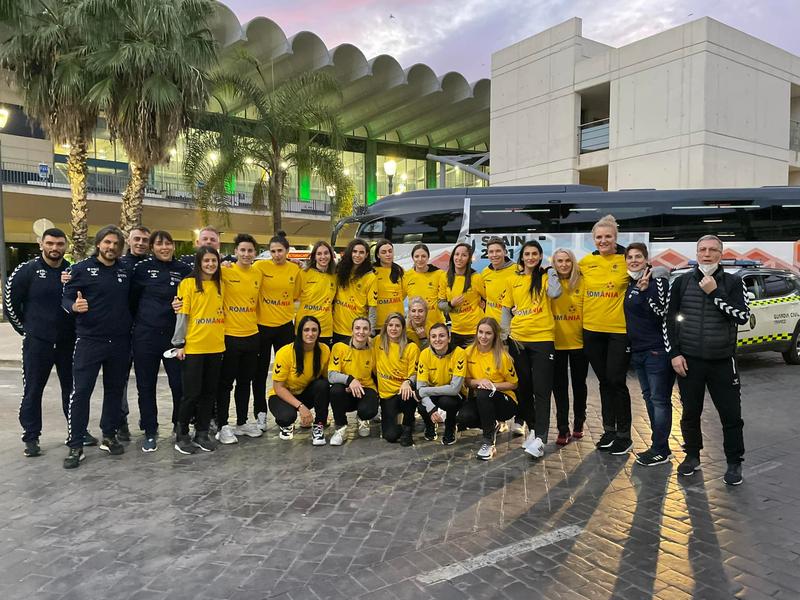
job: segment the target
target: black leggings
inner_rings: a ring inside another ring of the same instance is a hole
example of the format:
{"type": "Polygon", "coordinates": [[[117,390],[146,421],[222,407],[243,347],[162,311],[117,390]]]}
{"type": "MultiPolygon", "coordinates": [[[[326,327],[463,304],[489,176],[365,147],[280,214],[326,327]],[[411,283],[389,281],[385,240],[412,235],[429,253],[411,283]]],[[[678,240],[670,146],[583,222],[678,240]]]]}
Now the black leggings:
{"type": "Polygon", "coordinates": [[[266,385],[272,353],[277,351],[282,347],[293,342],[295,337],[294,322],[290,321],[282,325],[273,327],[259,325],[259,345],[256,369],[252,382],[254,411],[254,415],[257,419],[259,412],[267,413],[266,385]]]}
{"type": "Polygon", "coordinates": [[[364,395],[360,398],[356,398],[347,391],[344,384],[339,383],[331,385],[329,395],[335,424],[337,428],[342,427],[347,425],[347,412],[357,411],[358,418],[365,421],[372,419],[377,415],[378,409],[378,396],[375,390],[368,388],[364,388],[364,395]]]}
{"type": "Polygon", "coordinates": [[[454,345],[463,349],[465,349],[474,342],[475,336],[474,334],[465,334],[451,333],[451,339],[454,345]]]}
{"type": "Polygon", "coordinates": [[[583,330],[584,350],[599,382],[603,426],[605,432],[615,433],[619,438],[630,438],[631,420],[631,401],[626,382],[626,377],[631,355],[626,334],[605,333],[583,330]]]}
{"type": "Polygon", "coordinates": [[[458,412],[458,423],[465,428],[480,428],[483,432],[483,438],[494,444],[497,421],[504,421],[513,417],[517,414],[517,404],[513,399],[502,392],[483,389],[473,390],[473,392],[458,412]]]}
{"type": "MultiPolygon", "coordinates": [[[[457,422],[458,414],[462,407],[464,400],[459,394],[455,396],[429,396],[430,399],[436,407],[446,411],[445,429],[454,428],[457,422]]],[[[424,406],[420,404],[420,413],[426,425],[432,423],[431,415],[424,406]]]]}
{"type": "Polygon", "coordinates": [[[527,425],[530,431],[535,431],[537,437],[541,438],[543,443],[547,443],[550,424],[551,400],[552,391],[555,347],[553,341],[531,342],[523,342],[515,341],[509,338],[508,348],[513,360],[519,379],[519,385],[517,389],[517,396],[519,404],[519,414],[527,425]]]}
{"type": "Polygon", "coordinates": [[[196,432],[207,432],[215,399],[217,394],[219,377],[222,363],[223,353],[213,353],[209,354],[187,354],[183,360],[182,377],[183,396],[179,412],[179,433],[186,436],[189,431],[189,422],[194,416],[196,432]]]}
{"type": "Polygon", "coordinates": [[[234,395],[237,419],[237,426],[245,424],[248,418],[248,409],[251,383],[257,368],[260,337],[258,333],[247,337],[225,336],[225,349],[219,381],[219,389],[217,398],[216,411],[217,425],[221,427],[229,423],[230,395],[235,381],[235,390],[234,395]]]}
{"type": "MultiPolygon", "coordinates": [[[[315,412],[314,422],[323,426],[327,423],[329,404],[329,385],[326,379],[320,378],[313,381],[300,393],[294,396],[309,409],[313,408],[315,412]]],[[[286,402],[276,395],[271,395],[268,400],[269,409],[279,427],[287,427],[293,424],[297,419],[298,409],[286,402]]]]}
{"type": "Polygon", "coordinates": [[[408,400],[403,400],[399,393],[388,398],[383,398],[380,400],[381,410],[381,423],[382,437],[388,442],[396,442],[400,439],[402,432],[402,428],[397,422],[399,415],[402,415],[402,427],[413,427],[417,405],[417,400],[413,397],[408,400]]]}
{"type": "Polygon", "coordinates": [[[560,435],[569,434],[570,430],[569,423],[570,404],[569,399],[569,381],[571,375],[573,402],[574,431],[582,431],[586,415],[587,389],[586,381],[589,363],[583,348],[572,350],[555,350],[553,393],[555,401],[557,426],[560,435]]]}

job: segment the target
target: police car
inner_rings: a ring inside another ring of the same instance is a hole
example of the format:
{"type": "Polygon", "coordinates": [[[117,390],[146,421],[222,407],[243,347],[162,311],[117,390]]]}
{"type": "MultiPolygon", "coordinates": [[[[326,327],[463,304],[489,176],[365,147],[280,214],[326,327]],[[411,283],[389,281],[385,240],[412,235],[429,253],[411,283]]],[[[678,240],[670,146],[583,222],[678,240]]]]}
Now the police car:
{"type": "MultiPolygon", "coordinates": [[[[795,365],[800,363],[800,277],[793,271],[763,267],[759,261],[737,260],[722,260],[721,264],[726,272],[737,275],[742,278],[747,290],[751,315],[747,324],[738,327],[738,352],[743,353],[766,351],[774,351],[781,352],[786,363],[795,365]]],[[[695,262],[691,261],[690,267],[676,269],[671,274],[671,280],[688,271],[695,262]]]]}

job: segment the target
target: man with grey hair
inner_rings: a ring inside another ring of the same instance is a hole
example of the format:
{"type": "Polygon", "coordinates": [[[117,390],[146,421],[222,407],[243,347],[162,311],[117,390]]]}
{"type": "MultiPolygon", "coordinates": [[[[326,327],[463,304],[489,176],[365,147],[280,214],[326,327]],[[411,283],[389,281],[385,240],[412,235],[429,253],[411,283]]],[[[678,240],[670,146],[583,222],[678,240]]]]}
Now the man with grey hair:
{"type": "Polygon", "coordinates": [[[725,271],[720,266],[723,248],[722,240],[715,235],[705,235],[697,241],[697,265],[690,271],[676,278],[671,284],[664,330],[665,346],[677,375],[683,408],[681,423],[686,458],[678,468],[679,475],[690,476],[700,468],[700,451],[702,447],[701,418],[706,387],[719,414],[723,429],[723,444],[728,466],[723,479],[728,486],[742,484],[741,463],[744,455],[743,424],[741,413],[740,380],[735,358],[738,326],[748,322],[750,315],[746,291],[742,279],[725,271]]]}

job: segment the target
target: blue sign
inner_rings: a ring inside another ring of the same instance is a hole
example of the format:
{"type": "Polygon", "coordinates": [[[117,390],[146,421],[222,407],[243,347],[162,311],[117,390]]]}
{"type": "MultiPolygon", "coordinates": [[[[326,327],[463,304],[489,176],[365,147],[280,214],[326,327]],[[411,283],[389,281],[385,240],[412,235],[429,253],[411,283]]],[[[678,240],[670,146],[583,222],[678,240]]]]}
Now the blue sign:
{"type": "Polygon", "coordinates": [[[40,180],[45,181],[49,180],[50,166],[46,163],[39,163],[38,167],[38,171],[40,180]]]}

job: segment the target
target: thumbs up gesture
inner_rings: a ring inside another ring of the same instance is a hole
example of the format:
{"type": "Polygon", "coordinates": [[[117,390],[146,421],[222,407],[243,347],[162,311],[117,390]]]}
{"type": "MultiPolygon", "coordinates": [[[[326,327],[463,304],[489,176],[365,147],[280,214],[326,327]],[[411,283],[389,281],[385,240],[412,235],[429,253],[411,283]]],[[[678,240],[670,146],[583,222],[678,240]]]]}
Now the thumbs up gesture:
{"type": "Polygon", "coordinates": [[[89,309],[88,301],[84,297],[83,299],[82,293],[78,290],[76,300],[73,304],[72,308],[73,312],[80,313],[86,313],[89,309]]]}

